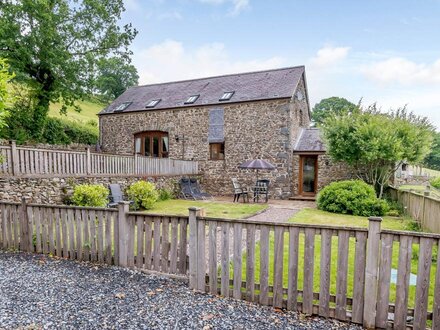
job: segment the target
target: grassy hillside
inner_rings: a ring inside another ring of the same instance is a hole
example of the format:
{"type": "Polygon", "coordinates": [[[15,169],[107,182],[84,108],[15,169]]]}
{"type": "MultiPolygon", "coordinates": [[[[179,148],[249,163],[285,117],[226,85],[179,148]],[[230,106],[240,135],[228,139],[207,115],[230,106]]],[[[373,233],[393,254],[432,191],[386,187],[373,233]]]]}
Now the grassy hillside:
{"type": "Polygon", "coordinates": [[[102,103],[95,99],[89,99],[91,100],[79,101],[77,103],[81,108],[81,112],[77,112],[72,108],[68,108],[67,116],[60,114],[61,103],[51,104],[50,109],[49,116],[59,118],[72,120],[77,122],[86,123],[90,121],[98,122],[98,118],[97,114],[107,105],[102,103]]]}

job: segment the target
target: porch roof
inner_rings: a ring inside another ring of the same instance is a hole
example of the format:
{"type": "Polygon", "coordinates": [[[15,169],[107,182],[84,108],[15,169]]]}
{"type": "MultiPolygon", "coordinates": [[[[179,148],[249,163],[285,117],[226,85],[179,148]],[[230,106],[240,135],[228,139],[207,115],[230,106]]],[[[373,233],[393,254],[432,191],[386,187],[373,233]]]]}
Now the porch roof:
{"type": "Polygon", "coordinates": [[[300,132],[293,150],[294,153],[326,153],[326,148],[322,136],[321,131],[317,128],[302,128],[300,132]]]}

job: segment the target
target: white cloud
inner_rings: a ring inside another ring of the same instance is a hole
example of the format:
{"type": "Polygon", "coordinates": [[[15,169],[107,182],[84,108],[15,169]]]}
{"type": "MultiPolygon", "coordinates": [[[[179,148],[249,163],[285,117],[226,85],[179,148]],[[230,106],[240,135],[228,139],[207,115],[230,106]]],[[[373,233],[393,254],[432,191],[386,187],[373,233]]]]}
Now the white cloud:
{"type": "Polygon", "coordinates": [[[244,10],[248,9],[250,6],[250,0],[199,0],[199,2],[217,5],[228,3],[232,4],[232,7],[229,13],[231,16],[235,16],[239,14],[244,10]]]}
{"type": "Polygon", "coordinates": [[[286,63],[284,59],[279,57],[273,57],[265,59],[256,59],[240,61],[234,60],[230,58],[224,44],[220,43],[214,43],[206,44],[194,49],[186,49],[182,43],[174,40],[165,40],[164,42],[152,46],[146,49],[135,51],[133,62],[137,68],[140,76],[140,83],[143,84],[195,78],[224,74],[268,69],[279,67],[286,63]]]}
{"type": "Polygon", "coordinates": [[[127,10],[131,11],[135,11],[140,9],[140,4],[138,0],[124,0],[124,5],[126,9],[127,10]]]}
{"type": "Polygon", "coordinates": [[[173,10],[174,11],[165,12],[157,16],[158,20],[182,20],[183,18],[183,17],[179,11],[173,10]]]}
{"type": "Polygon", "coordinates": [[[310,60],[310,64],[315,67],[321,68],[335,64],[340,61],[345,59],[350,51],[350,47],[338,47],[326,46],[320,49],[319,49],[315,57],[310,60]]]}
{"type": "Polygon", "coordinates": [[[401,57],[394,57],[365,66],[360,71],[370,80],[384,84],[396,83],[404,85],[440,83],[440,59],[431,64],[417,63],[401,57]]]}

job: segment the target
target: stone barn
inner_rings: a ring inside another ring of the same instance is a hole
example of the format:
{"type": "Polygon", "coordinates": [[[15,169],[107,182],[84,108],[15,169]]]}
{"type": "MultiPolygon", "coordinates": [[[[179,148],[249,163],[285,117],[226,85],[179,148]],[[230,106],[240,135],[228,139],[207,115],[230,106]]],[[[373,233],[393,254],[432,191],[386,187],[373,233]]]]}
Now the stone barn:
{"type": "Polygon", "coordinates": [[[304,66],[293,67],[188,80],[138,86],[129,89],[99,113],[101,149],[105,152],[128,154],[137,154],[149,157],[169,157],[178,159],[198,161],[203,177],[203,184],[206,190],[214,194],[223,195],[232,194],[231,178],[236,178],[250,186],[255,178],[254,172],[237,168],[244,161],[257,158],[265,159],[277,167],[274,171],[260,173],[260,177],[270,179],[270,193],[272,198],[313,198],[321,187],[329,182],[352,177],[344,164],[333,164],[327,155],[317,128],[310,128],[310,107],[304,66]]]}

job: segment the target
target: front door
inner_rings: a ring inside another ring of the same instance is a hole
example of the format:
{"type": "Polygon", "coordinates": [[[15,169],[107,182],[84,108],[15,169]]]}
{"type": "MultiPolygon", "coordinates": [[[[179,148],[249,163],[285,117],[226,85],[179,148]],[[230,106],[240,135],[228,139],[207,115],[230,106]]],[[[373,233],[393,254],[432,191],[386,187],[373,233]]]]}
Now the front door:
{"type": "Polygon", "coordinates": [[[318,164],[318,156],[314,155],[309,156],[303,155],[305,156],[300,156],[299,181],[299,195],[308,196],[315,196],[317,192],[317,186],[318,164]]]}

